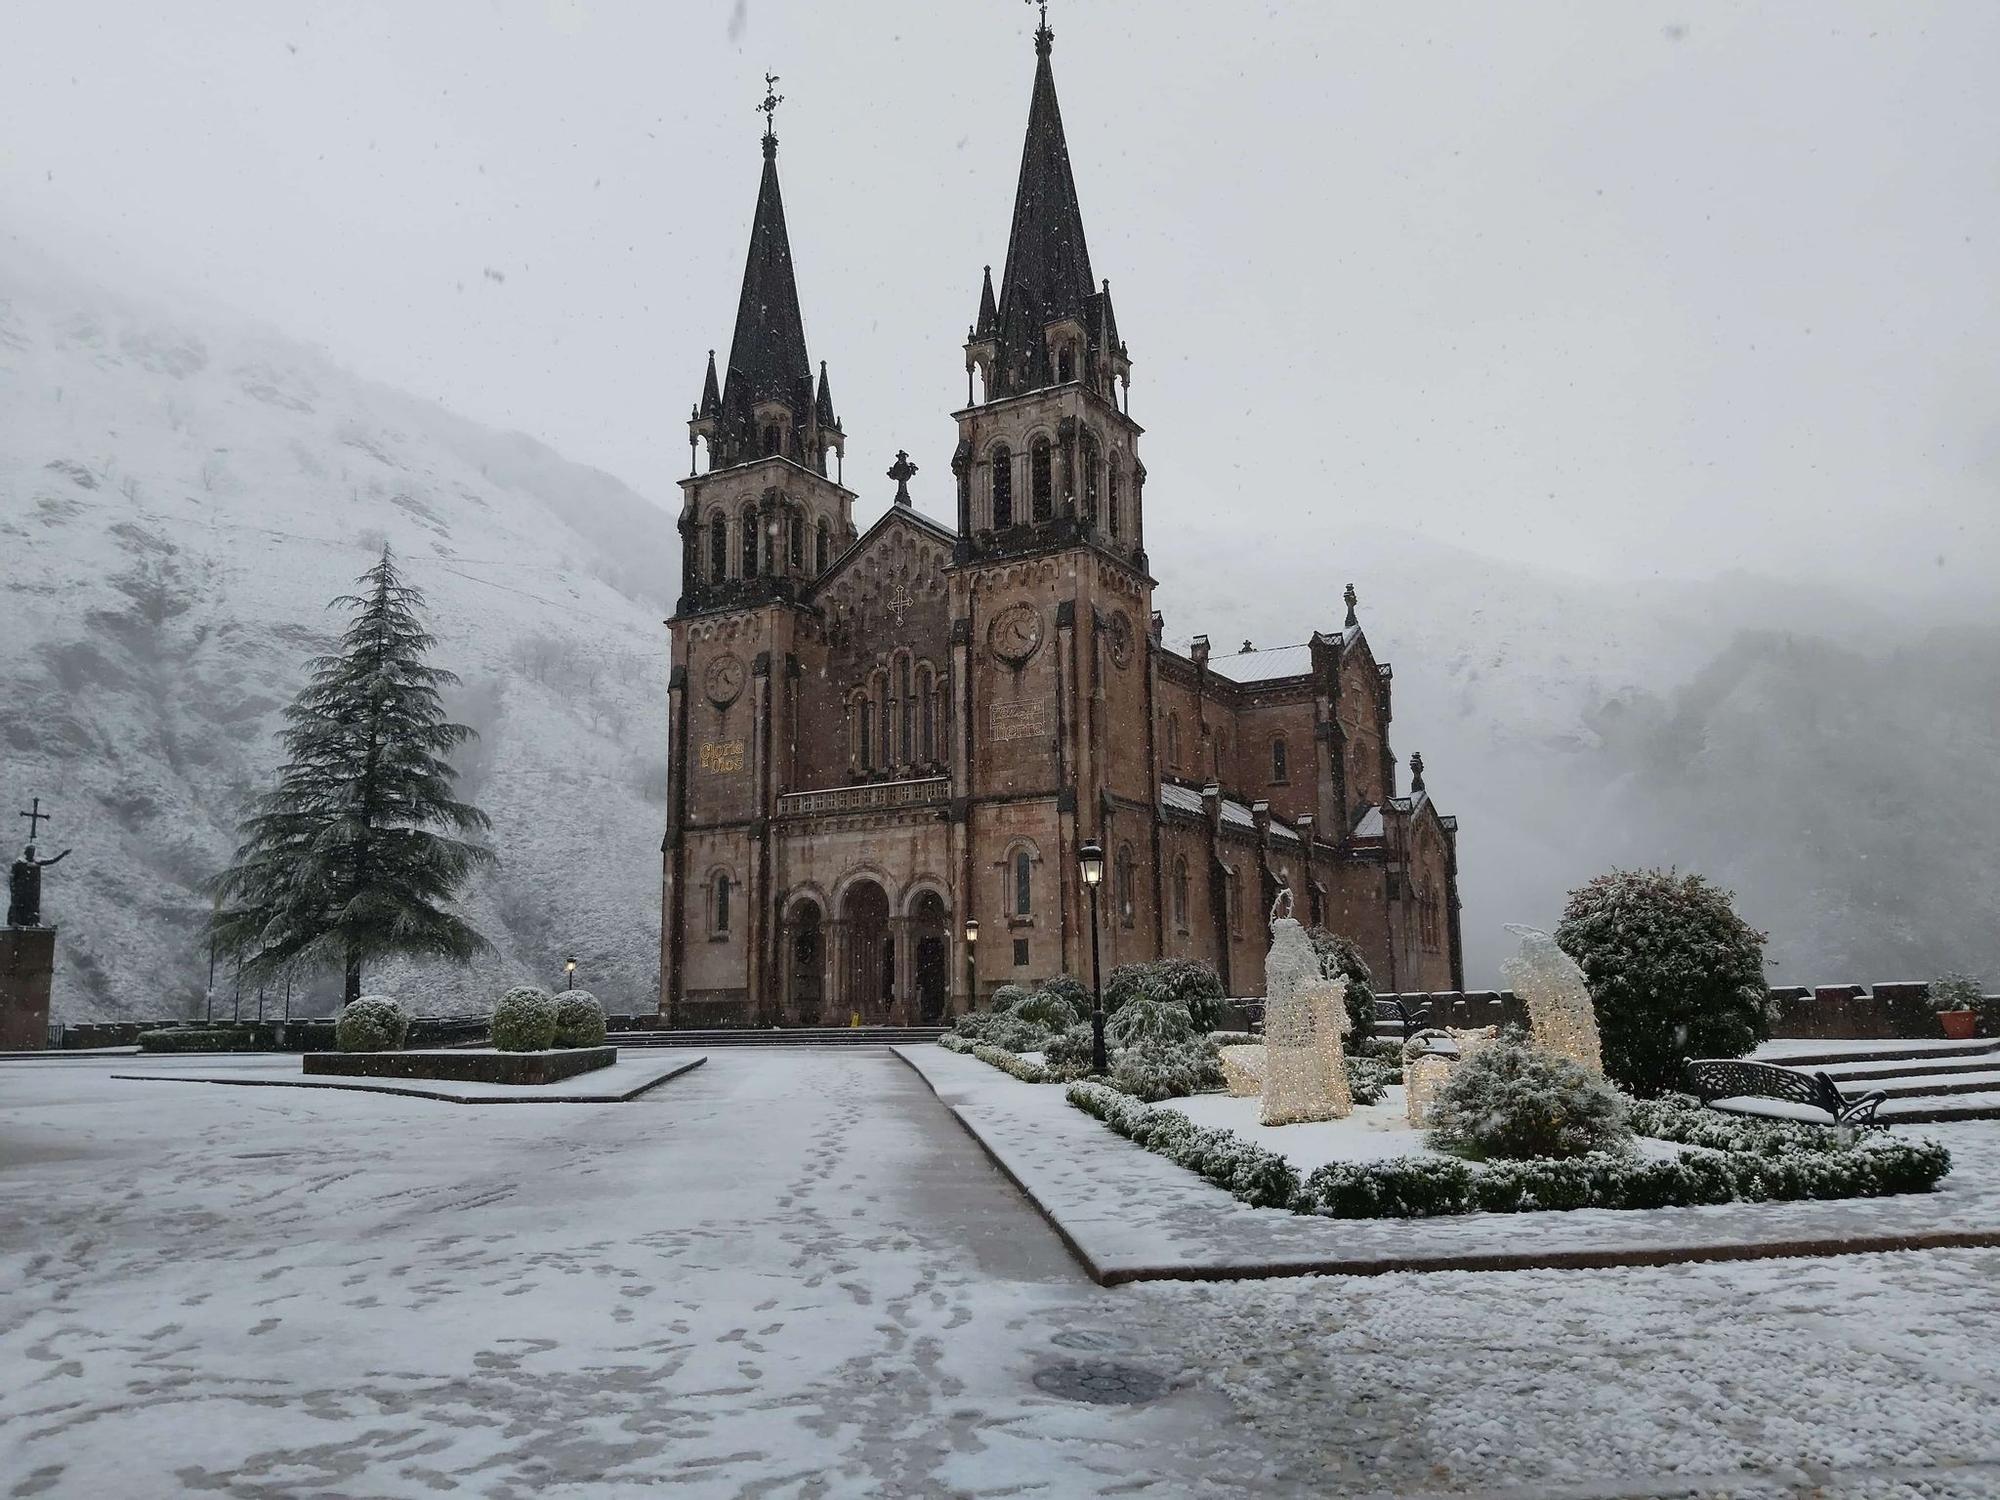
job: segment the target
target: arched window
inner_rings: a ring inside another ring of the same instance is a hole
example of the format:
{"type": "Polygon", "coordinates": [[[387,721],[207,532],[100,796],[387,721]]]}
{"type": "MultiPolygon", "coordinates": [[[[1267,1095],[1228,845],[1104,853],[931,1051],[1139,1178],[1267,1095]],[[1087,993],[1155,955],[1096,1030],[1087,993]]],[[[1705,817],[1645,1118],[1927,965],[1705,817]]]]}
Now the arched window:
{"type": "Polygon", "coordinates": [[[720,511],[711,516],[709,524],[709,569],[711,582],[721,582],[726,578],[728,565],[728,527],[726,518],[720,511]]]}
{"type": "Polygon", "coordinates": [[[1087,523],[1095,527],[1099,517],[1100,457],[1098,442],[1092,434],[1085,433],[1081,441],[1082,465],[1083,514],[1087,523]]]}
{"type": "Polygon", "coordinates": [[[1186,859],[1180,858],[1175,861],[1172,877],[1172,906],[1174,923],[1180,932],[1188,931],[1189,874],[1186,859]]]}
{"type": "Polygon", "coordinates": [[[906,654],[900,658],[898,683],[901,706],[899,717],[900,764],[910,765],[915,759],[915,699],[911,658],[906,654]]]}
{"type": "Polygon", "coordinates": [[[1074,378],[1074,347],[1066,343],[1058,353],[1058,383],[1070,383],[1074,378]]]}
{"type": "Polygon", "coordinates": [[[782,433],[779,424],[768,424],[763,431],[763,452],[766,456],[779,454],[782,446],[782,433]]]}
{"type": "Polygon", "coordinates": [[[804,539],[805,529],[802,517],[796,514],[789,514],[786,521],[788,541],[788,566],[794,574],[802,572],[804,568],[804,539]]]}
{"type": "Polygon", "coordinates": [[[1180,766],[1180,727],[1177,715],[1170,713],[1167,719],[1165,735],[1166,761],[1170,769],[1178,770],[1180,766]]]}
{"type": "Polygon", "coordinates": [[[1044,438],[1035,442],[1031,450],[1031,491],[1033,520],[1038,524],[1050,520],[1053,514],[1053,457],[1050,443],[1044,438]]]}
{"type": "Polygon", "coordinates": [[[1273,783],[1282,784],[1288,782],[1288,749],[1286,740],[1281,737],[1271,740],[1271,779],[1273,783]]]}
{"type": "Polygon", "coordinates": [[[739,542],[741,577],[748,578],[756,576],[758,571],[759,527],[755,507],[744,509],[741,518],[739,542]]]}
{"type": "Polygon", "coordinates": [[[947,681],[940,675],[934,686],[934,717],[936,729],[935,758],[938,763],[944,762],[950,754],[949,743],[949,729],[951,720],[947,681]]]}
{"type": "Polygon", "coordinates": [[[711,930],[715,936],[727,936],[730,930],[731,910],[731,881],[728,873],[718,872],[712,879],[712,895],[711,930]]]}
{"type": "Polygon", "coordinates": [[[1129,928],[1135,923],[1134,860],[1132,848],[1128,844],[1120,846],[1115,863],[1114,882],[1114,899],[1122,925],[1129,928]]]}
{"type": "Polygon", "coordinates": [[[992,525],[995,530],[1003,530],[1013,525],[1012,479],[1012,461],[1011,450],[1003,445],[994,450],[991,461],[992,507],[992,525]]]}
{"type": "Polygon", "coordinates": [[[886,770],[894,764],[892,711],[894,701],[889,694],[887,673],[878,668],[871,676],[869,693],[874,707],[878,736],[871,746],[871,752],[878,766],[886,770]]]}
{"type": "Polygon", "coordinates": [[[873,769],[875,706],[871,698],[864,696],[859,705],[858,719],[859,731],[859,767],[865,772],[873,769]]]}
{"type": "Polygon", "coordinates": [[[1118,456],[1115,452],[1110,461],[1108,480],[1108,534],[1114,539],[1120,538],[1122,522],[1121,499],[1122,466],[1118,456]]]}
{"type": "Polygon", "coordinates": [[[1016,852],[1013,857],[1012,876],[1012,913],[1024,917],[1032,914],[1032,856],[1024,849],[1016,852]]]}
{"type": "Polygon", "coordinates": [[[830,561],[831,534],[829,522],[824,517],[817,524],[815,551],[815,577],[827,571],[830,561]]]}
{"type": "Polygon", "coordinates": [[[917,691],[921,704],[920,758],[925,765],[935,764],[939,758],[937,739],[937,703],[934,688],[934,675],[930,666],[926,664],[919,670],[917,691]]]}

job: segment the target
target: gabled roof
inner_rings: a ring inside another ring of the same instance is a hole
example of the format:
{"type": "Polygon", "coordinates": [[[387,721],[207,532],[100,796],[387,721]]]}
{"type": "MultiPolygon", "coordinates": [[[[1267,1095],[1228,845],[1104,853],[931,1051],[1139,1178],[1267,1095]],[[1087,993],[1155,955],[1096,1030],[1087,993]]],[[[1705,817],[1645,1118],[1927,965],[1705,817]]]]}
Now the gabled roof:
{"type": "MultiPolygon", "coordinates": [[[[1178,812],[1201,817],[1205,812],[1202,793],[1196,789],[1171,781],[1161,781],[1159,788],[1162,812],[1178,812]]],[[[1220,803],[1220,814],[1224,824],[1245,829],[1255,829],[1255,814],[1251,807],[1239,801],[1224,797],[1220,803]]],[[[1303,838],[1294,828],[1274,816],[1270,821],[1273,839],[1294,844],[1303,844],[1303,838]]]]}
{"type": "Polygon", "coordinates": [[[834,560],[812,585],[813,595],[819,594],[865,552],[875,539],[896,524],[906,524],[949,547],[958,541],[958,533],[910,505],[893,505],[834,560]]]}
{"type": "Polygon", "coordinates": [[[1208,665],[1211,671],[1232,681],[1247,684],[1305,675],[1312,671],[1311,648],[1309,643],[1224,654],[1211,654],[1208,665]]]}
{"type": "Polygon", "coordinates": [[[812,400],[812,380],[777,169],[775,138],[765,137],[765,157],[723,393],[724,407],[741,413],[766,400],[785,400],[803,417],[812,400]]]}

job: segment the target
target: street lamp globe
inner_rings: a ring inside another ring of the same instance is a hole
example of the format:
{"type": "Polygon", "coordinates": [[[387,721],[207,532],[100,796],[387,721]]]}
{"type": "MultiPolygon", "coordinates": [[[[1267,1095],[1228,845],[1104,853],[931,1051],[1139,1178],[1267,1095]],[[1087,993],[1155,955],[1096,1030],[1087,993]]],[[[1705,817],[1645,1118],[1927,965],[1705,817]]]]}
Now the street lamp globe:
{"type": "Polygon", "coordinates": [[[1099,842],[1092,840],[1084,842],[1079,851],[1079,860],[1083,882],[1093,889],[1102,882],[1105,869],[1105,859],[1103,847],[1099,842]]]}
{"type": "Polygon", "coordinates": [[[964,925],[964,940],[969,945],[976,944],[979,932],[979,922],[973,918],[967,918],[964,925]]]}

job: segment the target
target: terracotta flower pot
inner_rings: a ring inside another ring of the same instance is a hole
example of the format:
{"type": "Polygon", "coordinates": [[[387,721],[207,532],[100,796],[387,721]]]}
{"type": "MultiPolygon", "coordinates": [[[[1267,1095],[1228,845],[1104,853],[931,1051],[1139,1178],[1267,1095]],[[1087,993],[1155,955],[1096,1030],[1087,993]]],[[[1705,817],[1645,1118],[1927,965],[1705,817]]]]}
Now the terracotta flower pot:
{"type": "Polygon", "coordinates": [[[1945,1037],[1956,1040],[1971,1040],[1975,1035],[1977,1014],[1971,1009],[1937,1012],[1945,1037]]]}

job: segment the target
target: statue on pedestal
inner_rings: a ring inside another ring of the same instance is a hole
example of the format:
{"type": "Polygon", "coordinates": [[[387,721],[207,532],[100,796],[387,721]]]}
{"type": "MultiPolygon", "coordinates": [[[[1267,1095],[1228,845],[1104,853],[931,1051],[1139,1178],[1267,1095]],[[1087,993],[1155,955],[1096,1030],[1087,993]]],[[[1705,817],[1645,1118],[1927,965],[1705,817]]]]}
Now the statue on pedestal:
{"type": "Polygon", "coordinates": [[[7,927],[40,928],[41,871],[67,857],[72,851],[68,849],[50,859],[37,859],[34,839],[40,821],[50,820],[50,816],[39,812],[39,798],[35,798],[32,811],[24,811],[19,815],[32,818],[30,839],[21,858],[13,863],[10,873],[7,927]]]}

